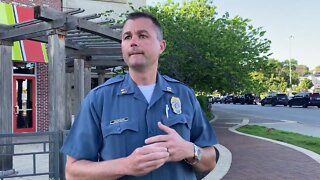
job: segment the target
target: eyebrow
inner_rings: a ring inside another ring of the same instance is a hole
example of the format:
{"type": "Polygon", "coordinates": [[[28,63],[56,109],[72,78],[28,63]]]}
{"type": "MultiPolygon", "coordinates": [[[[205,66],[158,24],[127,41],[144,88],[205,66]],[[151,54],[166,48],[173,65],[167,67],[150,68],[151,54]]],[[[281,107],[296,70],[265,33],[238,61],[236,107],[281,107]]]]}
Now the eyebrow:
{"type": "MultiPolygon", "coordinates": [[[[146,30],[142,29],[143,30],[139,30],[138,29],[137,34],[147,33],[148,34],[150,33],[146,30]]],[[[124,32],[122,36],[127,35],[132,35],[132,32],[130,31],[126,31],[128,32],[124,32]]]]}

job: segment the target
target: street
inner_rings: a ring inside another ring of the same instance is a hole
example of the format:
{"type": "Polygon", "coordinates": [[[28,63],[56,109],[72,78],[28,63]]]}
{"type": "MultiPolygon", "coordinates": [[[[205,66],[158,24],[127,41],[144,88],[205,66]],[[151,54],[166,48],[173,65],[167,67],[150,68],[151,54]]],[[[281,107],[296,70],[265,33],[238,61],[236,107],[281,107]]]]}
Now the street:
{"type": "Polygon", "coordinates": [[[223,119],[228,118],[235,118],[242,119],[246,118],[250,120],[250,123],[255,122],[261,122],[262,119],[264,123],[265,121],[273,122],[277,122],[285,120],[288,121],[295,121],[302,124],[311,126],[315,126],[320,128],[320,108],[314,107],[303,108],[301,107],[294,107],[274,106],[276,107],[265,105],[267,106],[256,105],[222,104],[213,104],[213,112],[223,119]]]}

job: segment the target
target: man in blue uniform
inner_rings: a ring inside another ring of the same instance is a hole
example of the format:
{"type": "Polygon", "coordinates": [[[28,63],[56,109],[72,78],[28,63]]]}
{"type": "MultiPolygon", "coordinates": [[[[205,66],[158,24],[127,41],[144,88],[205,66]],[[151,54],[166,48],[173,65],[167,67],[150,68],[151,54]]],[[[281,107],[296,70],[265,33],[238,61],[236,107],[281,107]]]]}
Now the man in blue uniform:
{"type": "Polygon", "coordinates": [[[212,128],[206,119],[192,89],[176,80],[159,74],[157,70],[159,57],[166,47],[161,27],[156,18],[144,13],[136,12],[130,14],[124,25],[122,35],[122,55],[129,68],[129,74],[114,77],[91,91],[84,100],[71,130],[62,149],[67,156],[66,175],[68,180],[77,179],[136,179],[153,180],[157,179],[184,180],[196,180],[195,172],[210,172],[215,166],[216,153],[213,145],[218,142],[212,128]]]}

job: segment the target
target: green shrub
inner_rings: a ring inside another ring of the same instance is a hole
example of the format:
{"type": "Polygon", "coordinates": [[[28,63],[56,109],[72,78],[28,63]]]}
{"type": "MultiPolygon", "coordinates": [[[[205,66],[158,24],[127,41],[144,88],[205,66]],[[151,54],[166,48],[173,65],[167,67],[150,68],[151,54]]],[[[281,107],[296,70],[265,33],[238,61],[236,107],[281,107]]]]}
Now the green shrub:
{"type": "Polygon", "coordinates": [[[208,107],[209,107],[208,100],[207,96],[206,96],[201,95],[197,96],[197,98],[203,111],[204,111],[208,120],[210,120],[214,117],[213,116],[211,112],[208,107]]]}

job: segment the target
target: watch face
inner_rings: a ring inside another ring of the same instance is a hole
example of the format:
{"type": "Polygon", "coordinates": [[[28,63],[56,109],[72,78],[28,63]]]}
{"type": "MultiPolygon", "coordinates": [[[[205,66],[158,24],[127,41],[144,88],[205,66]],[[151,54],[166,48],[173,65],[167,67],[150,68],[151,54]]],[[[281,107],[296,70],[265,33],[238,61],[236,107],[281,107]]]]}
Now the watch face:
{"type": "Polygon", "coordinates": [[[201,158],[201,149],[197,146],[195,144],[194,148],[195,146],[195,159],[199,160],[200,162],[201,158]]]}

